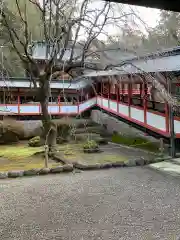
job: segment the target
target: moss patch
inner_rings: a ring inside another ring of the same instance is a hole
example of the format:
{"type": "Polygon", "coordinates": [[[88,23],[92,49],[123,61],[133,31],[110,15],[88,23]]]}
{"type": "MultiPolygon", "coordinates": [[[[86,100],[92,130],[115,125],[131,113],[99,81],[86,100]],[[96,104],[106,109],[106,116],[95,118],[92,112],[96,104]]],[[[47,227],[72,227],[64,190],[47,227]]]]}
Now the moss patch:
{"type": "Polygon", "coordinates": [[[61,145],[59,148],[59,149],[63,155],[63,157],[69,161],[78,161],[78,162],[91,164],[98,163],[102,163],[117,162],[124,161],[124,162],[128,161],[128,158],[126,156],[118,154],[115,154],[110,151],[109,153],[105,152],[97,153],[90,153],[92,154],[84,153],[83,150],[83,144],[81,143],[77,144],[71,144],[61,145]]]}
{"type": "MultiPolygon", "coordinates": [[[[0,171],[19,170],[26,170],[36,168],[43,168],[44,166],[44,160],[43,155],[34,155],[34,154],[42,151],[44,147],[40,147],[34,148],[24,144],[15,144],[17,145],[5,146],[1,146],[0,149],[0,171]]],[[[60,165],[60,164],[50,160],[49,163],[49,167],[60,165]]]]}
{"type": "Polygon", "coordinates": [[[122,144],[127,146],[131,146],[137,148],[147,150],[153,152],[159,152],[159,148],[158,144],[153,143],[149,141],[148,140],[141,137],[130,137],[123,135],[121,135],[117,133],[114,133],[112,137],[112,141],[113,143],[122,144]]]}

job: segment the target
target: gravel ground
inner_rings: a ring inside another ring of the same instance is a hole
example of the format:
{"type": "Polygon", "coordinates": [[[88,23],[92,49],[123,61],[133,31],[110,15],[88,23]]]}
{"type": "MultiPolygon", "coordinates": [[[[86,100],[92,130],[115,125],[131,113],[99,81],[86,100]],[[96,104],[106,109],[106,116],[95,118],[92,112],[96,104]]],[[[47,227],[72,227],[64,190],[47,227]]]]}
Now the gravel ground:
{"type": "Polygon", "coordinates": [[[53,239],[62,240],[106,240],[135,239],[139,240],[158,239],[179,239],[175,237],[180,236],[180,180],[171,176],[163,175],[147,168],[135,167],[133,168],[114,169],[98,171],[83,172],[75,174],[61,175],[52,175],[39,177],[18,179],[14,180],[5,180],[0,182],[0,239],[33,240],[49,240],[53,239]]]}

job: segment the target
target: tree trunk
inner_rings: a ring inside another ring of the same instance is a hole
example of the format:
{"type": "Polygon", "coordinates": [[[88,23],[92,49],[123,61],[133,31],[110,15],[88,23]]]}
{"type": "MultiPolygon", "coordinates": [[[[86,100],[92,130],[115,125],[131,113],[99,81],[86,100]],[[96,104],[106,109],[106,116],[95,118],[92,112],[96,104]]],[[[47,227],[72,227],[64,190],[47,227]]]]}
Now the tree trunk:
{"type": "Polygon", "coordinates": [[[40,96],[40,100],[42,115],[42,122],[44,130],[43,135],[43,136],[45,143],[48,147],[49,152],[51,152],[55,149],[56,143],[57,133],[57,129],[56,124],[52,122],[52,120],[51,116],[48,111],[48,107],[50,94],[50,87],[49,80],[47,79],[40,79],[40,87],[39,92],[40,96]]]}

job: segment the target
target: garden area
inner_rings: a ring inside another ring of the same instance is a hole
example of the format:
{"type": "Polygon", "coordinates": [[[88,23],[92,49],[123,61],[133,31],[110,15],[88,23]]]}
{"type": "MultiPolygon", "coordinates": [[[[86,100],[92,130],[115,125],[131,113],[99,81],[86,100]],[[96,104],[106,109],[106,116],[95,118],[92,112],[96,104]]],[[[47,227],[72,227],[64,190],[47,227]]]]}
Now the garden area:
{"type": "MultiPolygon", "coordinates": [[[[65,119],[53,120],[57,125],[57,138],[56,157],[54,158],[49,157],[48,168],[54,168],[66,164],[81,164],[86,165],[120,163],[126,164],[129,161],[135,161],[135,159],[140,159],[149,160],[154,158],[155,154],[159,155],[159,144],[150,142],[145,139],[139,137],[133,138],[114,132],[113,134],[109,134],[104,128],[104,127],[97,124],[88,119],[65,119]],[[116,143],[115,145],[109,143],[116,143]]],[[[22,128],[19,122],[11,120],[10,122],[1,122],[2,129],[1,127],[0,144],[0,171],[39,169],[44,168],[44,144],[41,139],[41,134],[42,130],[40,126],[32,132],[27,134],[22,128]]]]}

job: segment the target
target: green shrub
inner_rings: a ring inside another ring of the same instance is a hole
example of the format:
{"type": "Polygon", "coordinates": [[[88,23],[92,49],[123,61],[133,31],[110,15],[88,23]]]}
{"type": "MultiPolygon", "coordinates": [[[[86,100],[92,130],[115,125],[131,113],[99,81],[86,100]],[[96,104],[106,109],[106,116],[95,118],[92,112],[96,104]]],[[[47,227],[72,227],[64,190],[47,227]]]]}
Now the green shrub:
{"type": "Polygon", "coordinates": [[[154,152],[158,152],[159,151],[159,147],[158,144],[153,143],[141,137],[135,137],[123,135],[117,134],[119,133],[114,133],[112,136],[112,141],[113,143],[122,144],[127,146],[131,146],[133,147],[142,149],[154,152]]]}
{"type": "Polygon", "coordinates": [[[38,147],[43,145],[41,140],[40,136],[35,136],[37,137],[33,137],[33,138],[29,140],[28,145],[31,147],[38,147]]]}
{"type": "Polygon", "coordinates": [[[83,146],[84,151],[85,150],[90,149],[98,149],[99,147],[99,146],[96,141],[92,140],[88,140],[83,146]]]}

